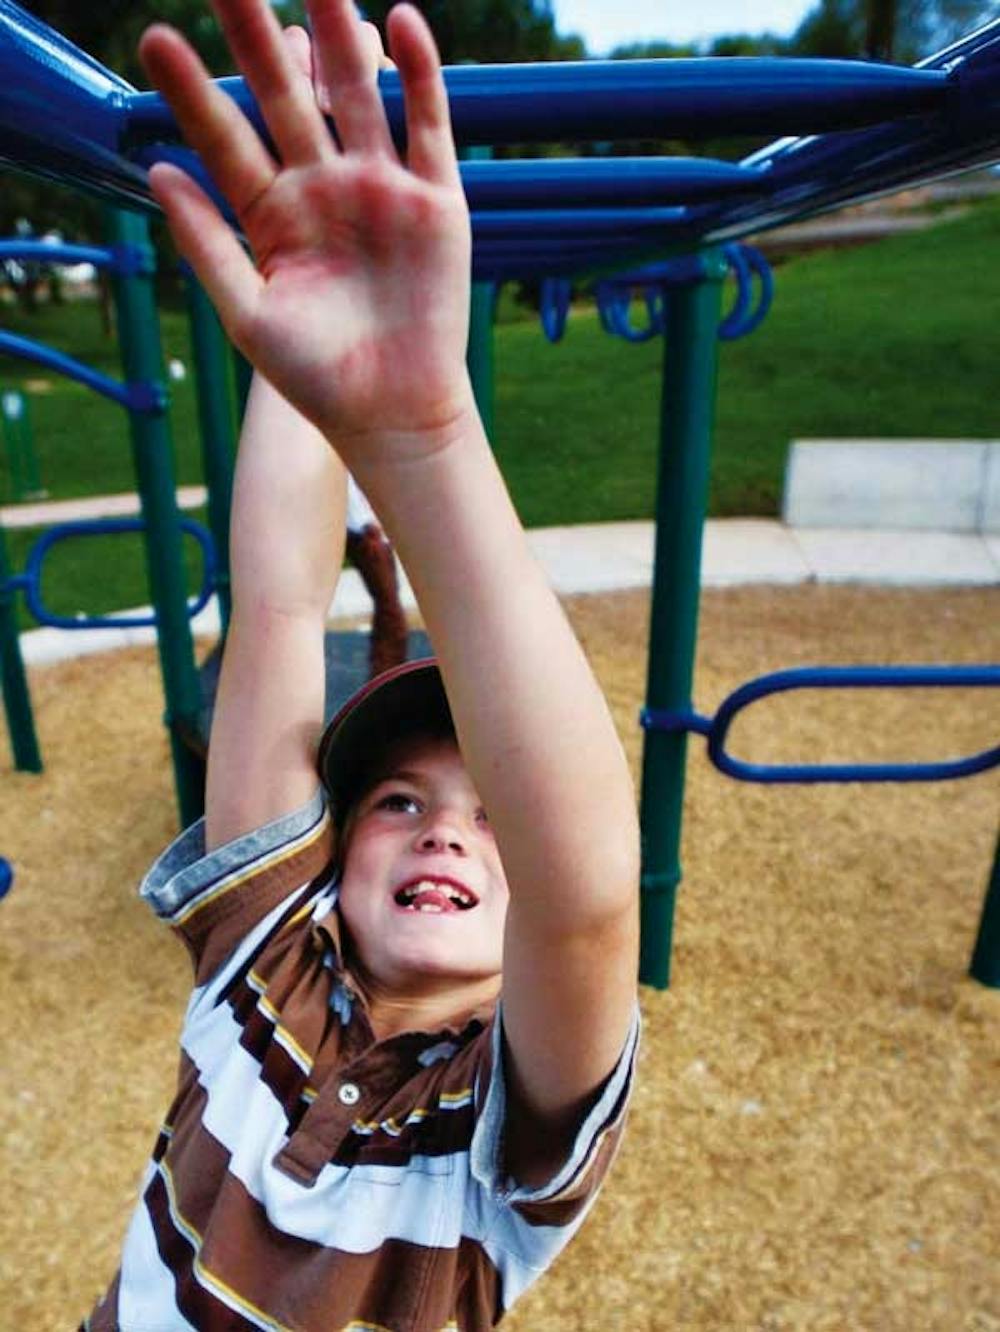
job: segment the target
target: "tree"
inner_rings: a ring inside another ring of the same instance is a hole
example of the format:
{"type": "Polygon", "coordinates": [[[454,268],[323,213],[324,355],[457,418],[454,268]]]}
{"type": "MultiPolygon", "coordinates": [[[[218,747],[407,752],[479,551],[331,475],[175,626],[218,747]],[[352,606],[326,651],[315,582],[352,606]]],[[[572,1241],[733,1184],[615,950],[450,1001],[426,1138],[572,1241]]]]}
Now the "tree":
{"type": "MultiPolygon", "coordinates": [[[[544,60],[583,59],[586,53],[582,41],[575,34],[563,38],[557,33],[550,0],[414,0],[427,19],[435,36],[445,65],[473,61],[485,63],[530,62],[544,60]]],[[[394,0],[364,0],[363,9],[369,19],[382,25],[394,0]]]]}
{"type": "MultiPolygon", "coordinates": [[[[147,84],[136,54],[138,39],[146,27],[155,20],[170,22],[187,36],[212,71],[218,75],[233,72],[233,65],[216,19],[203,0],[106,0],[100,5],[86,5],[77,0],[24,0],[24,7],[86,52],[139,86],[147,84]]],[[[300,0],[273,0],[284,22],[302,21],[305,10],[300,0]]]]}
{"type": "Polygon", "coordinates": [[[821,0],[816,8],[808,13],[788,44],[789,54],[812,56],[879,59],[911,64],[943,47],[996,13],[996,4],[991,0],[821,0]]]}

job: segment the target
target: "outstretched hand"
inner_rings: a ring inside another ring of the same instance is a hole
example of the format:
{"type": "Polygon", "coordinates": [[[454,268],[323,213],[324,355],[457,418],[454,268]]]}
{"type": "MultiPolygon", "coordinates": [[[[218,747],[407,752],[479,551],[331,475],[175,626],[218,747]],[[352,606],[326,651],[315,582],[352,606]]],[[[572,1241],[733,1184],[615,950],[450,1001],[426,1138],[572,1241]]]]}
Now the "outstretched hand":
{"type": "Polygon", "coordinates": [[[253,261],[208,196],[181,169],[161,163],[150,171],[151,189],[164,210],[178,246],[208,291],[232,340],[288,400],[319,427],[351,464],[381,447],[415,449],[439,436],[469,409],[470,393],[465,367],[471,242],[469,222],[452,139],[447,100],[434,41],[419,11],[401,4],[388,16],[388,42],[404,88],[408,145],[405,165],[392,143],[376,81],[380,52],[372,28],[359,20],[352,0],[309,0],[313,50],[301,30],[284,37],[267,0],[212,0],[231,50],[256,98],[280,159],[278,163],[234,102],[216,86],[183,36],[165,25],[154,25],[144,36],[139,50],[149,76],[170,103],[187,141],[199,154],[229,204],[252,251],[253,261]],[[339,147],[323,120],[325,111],[335,119],[339,147]]]}

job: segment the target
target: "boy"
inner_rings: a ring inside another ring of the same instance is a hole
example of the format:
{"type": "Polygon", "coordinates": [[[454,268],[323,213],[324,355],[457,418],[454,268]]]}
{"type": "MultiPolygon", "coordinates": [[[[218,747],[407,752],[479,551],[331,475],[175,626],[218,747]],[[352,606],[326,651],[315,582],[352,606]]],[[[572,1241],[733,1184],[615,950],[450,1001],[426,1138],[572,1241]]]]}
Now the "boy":
{"type": "Polygon", "coordinates": [[[185,1019],[178,1092],[158,1139],[115,1282],[86,1325],[93,1332],[247,1328],[419,1332],[490,1328],[566,1242],[594,1197],[619,1137],[635,1051],[637,829],[628,771],[603,700],[553,595],[530,556],[476,414],[464,362],[471,241],[435,47],[418,11],[402,5],[389,16],[388,41],[405,89],[409,154],[404,167],[391,144],[375,82],[379,45],[347,0],[313,0],[313,48],[300,30],[283,39],[266,0],[217,0],[217,14],[264,113],[280,165],[174,31],[156,26],[143,39],[144,62],[237,215],[257,266],[198,186],[169,165],[150,174],[178,244],[211,294],[231,335],[257,367],[237,467],[233,537],[234,604],[210,744],[205,821],[181,836],[150,871],[142,891],[191,948],[196,984],[185,1019]],[[327,728],[318,755],[329,806],[316,790],[315,746],[323,718],[323,628],[343,537],[344,464],[357,478],[408,569],[440,665],[405,666],[374,681],[327,728]],[[336,121],[335,144],[317,106],[336,121]]]}

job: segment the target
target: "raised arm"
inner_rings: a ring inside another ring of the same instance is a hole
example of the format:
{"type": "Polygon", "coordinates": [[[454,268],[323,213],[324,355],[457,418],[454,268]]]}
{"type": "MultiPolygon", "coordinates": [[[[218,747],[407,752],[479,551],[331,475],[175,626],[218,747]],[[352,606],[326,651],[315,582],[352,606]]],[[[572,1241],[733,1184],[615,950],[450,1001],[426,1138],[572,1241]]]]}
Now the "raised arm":
{"type": "Polygon", "coordinates": [[[257,374],[249,396],[237,457],[230,539],[233,606],[216,699],[209,748],[206,793],[206,844],[210,849],[298,808],[316,791],[315,749],[323,721],[325,674],[323,638],[327,611],[335,589],[344,551],[345,473],[341,462],[320,433],[257,374]]]}
{"type": "Polygon", "coordinates": [[[200,274],[233,338],[251,360],[312,420],[357,476],[404,560],[438,654],[467,765],[493,821],[511,890],[504,960],[505,1025],[515,1103],[551,1125],[570,1120],[616,1062],[635,1002],[638,840],[630,778],[607,709],[578,645],[530,553],[478,420],[465,368],[471,235],[450,132],[447,103],[432,39],[418,12],[405,4],[389,15],[389,47],[402,76],[407,108],[408,154],[405,168],[396,157],[375,85],[366,73],[365,44],[351,0],[314,0],[310,7],[315,47],[340,140],[333,144],[311,98],[304,95],[266,0],[215,0],[228,39],[258,98],[284,165],[278,166],[230,100],[211,86],[190,50],[169,30],[155,29],[144,40],[146,64],[232,204],[254,249],[256,270],[198,187],[172,167],[158,167],[151,178],[182,250],[200,274]]]}

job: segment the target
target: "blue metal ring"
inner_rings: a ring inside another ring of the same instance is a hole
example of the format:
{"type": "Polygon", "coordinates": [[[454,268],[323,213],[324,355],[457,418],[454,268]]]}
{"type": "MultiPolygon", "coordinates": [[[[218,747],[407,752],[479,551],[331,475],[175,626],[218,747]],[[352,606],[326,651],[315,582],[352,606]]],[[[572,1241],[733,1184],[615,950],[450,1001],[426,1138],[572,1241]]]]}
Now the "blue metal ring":
{"type": "MultiPolygon", "coordinates": [[[[52,547],[62,541],[83,536],[112,535],[146,530],[142,517],[81,520],[55,525],[40,536],[33,545],[27,557],[24,573],[14,580],[24,591],[28,610],[41,625],[68,630],[155,627],[157,623],[156,614],[133,616],[90,616],[68,617],[51,612],[41,600],[41,577],[44,558],[52,547]]],[[[198,596],[188,601],[187,610],[190,618],[201,612],[215,591],[217,564],[212,536],[206,528],[192,519],[180,519],[180,529],[200,542],[203,558],[203,581],[198,596]]]]}
{"type": "Polygon", "coordinates": [[[771,268],[762,253],[754,247],[744,244],[731,244],[723,247],[725,255],[736,277],[738,286],[736,301],[732,309],[720,325],[718,332],[720,339],[728,341],[748,336],[758,328],[769,312],[773,300],[774,284],[771,268]],[[756,306],[751,310],[754,275],[760,280],[760,290],[756,306]]]}
{"type": "Polygon", "coordinates": [[[572,284],[568,279],[546,278],[542,283],[540,297],[540,315],[543,331],[549,342],[558,343],[564,335],[572,297],[572,284]]]}

